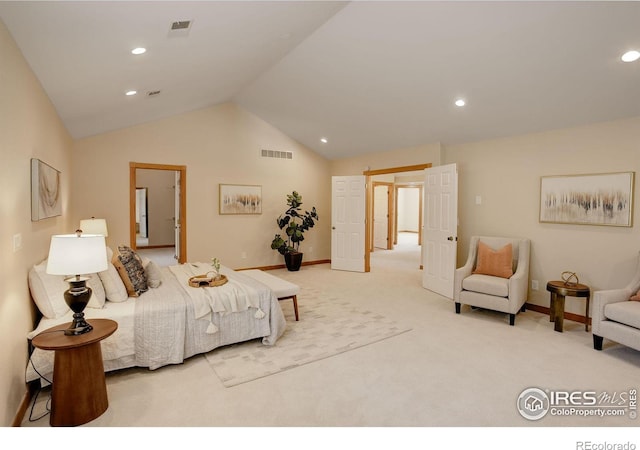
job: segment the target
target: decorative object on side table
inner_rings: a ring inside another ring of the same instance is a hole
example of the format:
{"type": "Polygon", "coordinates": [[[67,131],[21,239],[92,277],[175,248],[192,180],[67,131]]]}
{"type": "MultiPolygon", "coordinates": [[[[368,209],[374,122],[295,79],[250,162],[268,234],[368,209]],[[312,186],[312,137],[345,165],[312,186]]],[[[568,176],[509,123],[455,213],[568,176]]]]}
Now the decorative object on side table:
{"type": "Polygon", "coordinates": [[[564,271],[563,273],[562,271],[561,277],[566,287],[567,286],[575,286],[579,283],[579,279],[576,273],[568,271],[564,271]]]}
{"type": "Polygon", "coordinates": [[[52,236],[46,270],[49,274],[70,276],[64,280],[69,283],[70,287],[64,294],[65,302],[74,313],[72,322],[65,332],[66,335],[77,335],[86,333],[92,330],[92,326],[85,321],[83,312],[92,295],[92,290],[85,284],[89,277],[80,275],[101,272],[108,269],[106,252],[105,237],[101,235],[84,234],[78,229],[75,234],[52,236]]]}
{"type": "Polygon", "coordinates": [[[276,234],[271,244],[271,248],[277,251],[284,256],[286,266],[289,271],[298,271],[302,262],[303,253],[299,252],[299,245],[304,239],[304,233],[315,225],[315,221],[319,220],[315,207],[301,215],[302,196],[298,192],[294,191],[287,195],[287,209],[283,215],[279,216],[276,222],[280,230],[284,230],[286,237],[276,234]]]}

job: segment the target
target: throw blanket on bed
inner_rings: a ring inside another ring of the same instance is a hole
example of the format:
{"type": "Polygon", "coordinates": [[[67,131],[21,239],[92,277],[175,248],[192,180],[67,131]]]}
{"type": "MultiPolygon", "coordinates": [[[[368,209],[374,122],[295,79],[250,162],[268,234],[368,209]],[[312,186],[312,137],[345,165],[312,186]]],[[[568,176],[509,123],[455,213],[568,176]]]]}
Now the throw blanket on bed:
{"type": "Polygon", "coordinates": [[[239,282],[235,277],[236,273],[224,267],[220,271],[227,276],[228,282],[223,285],[214,287],[191,287],[188,283],[190,278],[212,271],[212,266],[204,263],[188,263],[169,267],[182,287],[184,291],[192,301],[196,319],[208,318],[210,322],[206,332],[210,334],[216,333],[218,329],[212,319],[214,313],[225,314],[246,311],[251,308],[256,310],[254,316],[257,320],[265,317],[265,313],[260,309],[260,296],[258,291],[245,282],[239,282]]]}
{"type": "Polygon", "coordinates": [[[136,365],[153,369],[169,364],[181,364],[185,358],[185,333],[188,322],[186,316],[188,297],[183,294],[175,278],[169,275],[164,277],[160,288],[149,290],[136,299],[135,304],[134,330],[135,356],[136,365]]]}

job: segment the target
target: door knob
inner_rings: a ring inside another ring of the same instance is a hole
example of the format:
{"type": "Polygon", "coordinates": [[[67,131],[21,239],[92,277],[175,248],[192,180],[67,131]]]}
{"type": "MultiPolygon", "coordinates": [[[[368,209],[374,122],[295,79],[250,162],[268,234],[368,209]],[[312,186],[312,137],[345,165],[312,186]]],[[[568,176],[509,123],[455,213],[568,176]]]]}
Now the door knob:
{"type": "Polygon", "coordinates": [[[447,239],[447,240],[451,241],[455,241],[453,240],[457,241],[457,237],[451,236],[450,235],[447,239]]]}

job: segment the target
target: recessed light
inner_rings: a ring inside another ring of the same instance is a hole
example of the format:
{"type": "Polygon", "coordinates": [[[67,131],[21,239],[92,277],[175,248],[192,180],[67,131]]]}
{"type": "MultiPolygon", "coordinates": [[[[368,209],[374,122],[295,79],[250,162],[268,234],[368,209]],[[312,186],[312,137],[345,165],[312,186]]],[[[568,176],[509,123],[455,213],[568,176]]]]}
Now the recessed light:
{"type": "Polygon", "coordinates": [[[146,48],[140,47],[138,47],[131,50],[131,53],[135,55],[139,55],[144,53],[146,52],[146,48]]]}
{"type": "Polygon", "coordinates": [[[326,144],[327,142],[328,144],[328,140],[325,138],[321,138],[320,140],[321,142],[326,144]]]}
{"type": "Polygon", "coordinates": [[[640,52],[635,50],[631,50],[623,54],[621,58],[623,62],[632,62],[638,60],[640,57],[640,52]]]}
{"type": "Polygon", "coordinates": [[[125,93],[126,96],[132,96],[137,94],[137,91],[135,90],[130,90],[125,93]]]}
{"type": "Polygon", "coordinates": [[[456,106],[461,107],[465,105],[466,103],[467,102],[463,99],[457,99],[455,102],[455,104],[456,106]]]}

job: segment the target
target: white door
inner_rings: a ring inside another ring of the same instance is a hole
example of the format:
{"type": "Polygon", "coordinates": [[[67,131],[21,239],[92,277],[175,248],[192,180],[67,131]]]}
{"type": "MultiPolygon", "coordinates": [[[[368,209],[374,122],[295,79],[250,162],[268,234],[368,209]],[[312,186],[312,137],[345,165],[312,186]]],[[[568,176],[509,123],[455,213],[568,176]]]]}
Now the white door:
{"type": "MultiPolygon", "coordinates": [[[[139,225],[138,233],[141,238],[148,238],[148,227],[147,204],[147,188],[136,188],[136,221],[139,225]]],[[[145,241],[143,245],[147,245],[149,243],[145,241]]]]}
{"type": "Polygon", "coordinates": [[[331,248],[331,269],[364,272],[365,268],[365,215],[366,201],[365,176],[332,176],[332,225],[331,248]]]}
{"type": "Polygon", "coordinates": [[[390,249],[388,235],[388,221],[389,185],[376,185],[374,188],[374,206],[373,204],[374,214],[373,232],[374,238],[374,247],[384,249],[390,249]]]}
{"type": "Polygon", "coordinates": [[[453,298],[454,273],[456,268],[457,244],[457,225],[458,221],[457,206],[457,164],[452,164],[425,169],[424,200],[423,287],[448,298],[453,298]]]}
{"type": "Polygon", "coordinates": [[[175,234],[174,238],[175,246],[175,251],[174,258],[179,261],[180,257],[181,248],[180,247],[181,238],[180,208],[181,190],[180,192],[181,180],[181,171],[175,171],[175,178],[174,201],[174,224],[175,234]]]}

